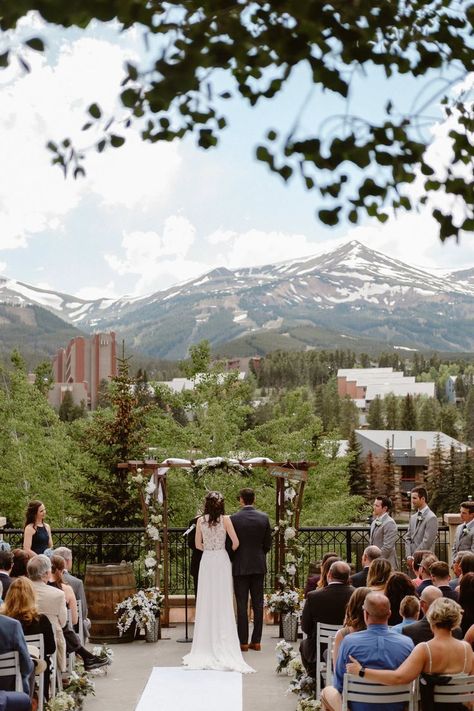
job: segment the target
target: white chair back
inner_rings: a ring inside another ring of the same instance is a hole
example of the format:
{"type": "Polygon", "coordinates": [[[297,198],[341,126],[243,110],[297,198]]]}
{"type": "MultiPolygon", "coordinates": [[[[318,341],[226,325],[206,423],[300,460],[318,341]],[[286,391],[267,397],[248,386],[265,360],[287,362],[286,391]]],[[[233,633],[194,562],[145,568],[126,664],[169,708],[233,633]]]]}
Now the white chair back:
{"type": "Polygon", "coordinates": [[[23,692],[23,686],[19,661],[19,652],[14,651],[6,653],[0,655],[0,677],[15,677],[15,690],[19,692],[23,692]]]}
{"type": "Polygon", "coordinates": [[[326,682],[327,684],[328,665],[329,667],[329,674],[331,674],[331,662],[329,648],[327,654],[327,663],[321,657],[321,644],[330,644],[330,638],[335,636],[336,632],[341,629],[342,625],[334,625],[317,622],[316,647],[316,699],[319,699],[321,692],[321,675],[323,672],[326,676],[326,682]]]}
{"type": "Polygon", "coordinates": [[[474,675],[462,677],[454,677],[447,685],[435,685],[434,690],[434,702],[446,704],[465,704],[474,702],[474,675]]]}
{"type": "Polygon", "coordinates": [[[347,711],[349,702],[360,702],[370,704],[377,704],[379,708],[389,703],[401,703],[408,704],[409,711],[414,711],[415,705],[414,684],[411,682],[407,684],[391,685],[385,685],[368,681],[363,678],[356,676],[345,674],[344,678],[342,700],[342,711],[347,711]]]}
{"type": "MultiPolygon", "coordinates": [[[[44,637],[42,633],[26,635],[25,636],[26,643],[38,647],[41,659],[45,660],[44,647],[44,637]]],[[[37,675],[38,689],[38,711],[43,711],[44,701],[44,672],[40,673],[42,674],[37,675]]]]}
{"type": "Polygon", "coordinates": [[[77,599],[78,619],[78,635],[80,639],[82,645],[84,646],[85,639],[84,632],[84,621],[82,604],[81,600],[77,599]]]}

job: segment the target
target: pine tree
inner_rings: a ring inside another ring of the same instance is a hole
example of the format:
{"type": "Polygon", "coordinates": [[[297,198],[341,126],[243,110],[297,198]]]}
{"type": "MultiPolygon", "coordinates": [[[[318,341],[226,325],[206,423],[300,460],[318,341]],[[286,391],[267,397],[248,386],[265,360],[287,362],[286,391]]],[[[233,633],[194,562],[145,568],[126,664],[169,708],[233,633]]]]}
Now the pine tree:
{"type": "Polygon", "coordinates": [[[368,485],[366,469],[363,464],[361,457],[362,452],[362,448],[357,439],[355,432],[353,430],[349,437],[348,446],[348,453],[350,457],[348,468],[350,495],[360,495],[367,499],[368,491],[368,485]]]}
{"type": "Polygon", "coordinates": [[[118,375],[112,378],[110,392],[111,408],[98,410],[90,421],[87,421],[79,431],[82,445],[93,455],[97,463],[95,468],[86,473],[87,486],[76,495],[84,507],[83,522],[87,525],[113,527],[142,524],[139,501],[130,496],[128,488],[128,473],[126,469],[118,469],[117,464],[133,459],[143,459],[147,444],[147,430],[145,424],[146,408],[138,406],[134,390],[135,380],[129,376],[128,360],[121,358],[118,362],[118,375]]]}
{"type": "Polygon", "coordinates": [[[465,431],[464,433],[466,442],[470,447],[474,446],[474,387],[471,386],[468,393],[466,400],[465,407],[465,431]]]}
{"type": "Polygon", "coordinates": [[[429,463],[427,477],[428,485],[431,491],[430,502],[430,506],[436,513],[443,508],[443,500],[446,496],[446,481],[445,476],[446,468],[446,464],[441,444],[441,438],[438,433],[435,440],[435,445],[431,453],[429,463]]]}
{"type": "Polygon", "coordinates": [[[417,420],[415,407],[412,395],[408,393],[404,399],[402,404],[401,421],[401,429],[410,431],[417,430],[417,420]]]}
{"type": "Polygon", "coordinates": [[[354,401],[350,397],[346,396],[340,400],[339,417],[339,428],[341,435],[344,439],[349,439],[354,430],[359,426],[359,411],[354,401]]]}
{"type": "Polygon", "coordinates": [[[390,442],[387,438],[383,461],[383,468],[384,490],[381,492],[390,497],[392,501],[392,507],[394,514],[400,507],[400,501],[398,500],[399,496],[397,489],[396,474],[393,453],[390,446],[390,442]]]}
{"type": "Polygon", "coordinates": [[[366,473],[366,477],[368,482],[369,492],[369,499],[372,499],[385,489],[383,469],[383,464],[377,456],[376,458],[370,450],[365,461],[366,473]]]}
{"type": "Polygon", "coordinates": [[[381,397],[377,396],[371,402],[369,406],[367,418],[367,422],[369,429],[378,430],[384,429],[383,408],[381,397]]]}
{"type": "Polygon", "coordinates": [[[385,396],[383,404],[384,408],[386,425],[387,429],[391,430],[395,430],[399,429],[400,422],[399,421],[399,399],[392,393],[390,393],[385,396]]]}

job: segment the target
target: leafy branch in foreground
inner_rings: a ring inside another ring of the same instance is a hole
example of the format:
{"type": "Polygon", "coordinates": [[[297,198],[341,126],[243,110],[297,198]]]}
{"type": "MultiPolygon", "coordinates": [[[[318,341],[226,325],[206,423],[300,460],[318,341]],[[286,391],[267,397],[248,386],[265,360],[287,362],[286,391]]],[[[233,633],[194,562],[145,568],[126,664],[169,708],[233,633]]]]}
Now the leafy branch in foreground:
{"type": "MultiPolygon", "coordinates": [[[[80,6],[59,1],[21,0],[2,10],[0,30],[10,30],[28,10],[37,10],[49,23],[85,27],[94,19],[105,22],[116,18],[125,29],[138,24],[145,28],[147,66],[126,62],[120,98],[126,117],[103,116],[99,103],[91,104],[84,130],[96,127],[100,134],[94,144],[97,151],[120,147],[126,141],[126,129],[136,124],[144,141],[171,141],[192,133],[203,150],[216,146],[228,120],[224,113],[225,102],[239,96],[252,106],[280,95],[297,68],[305,68],[310,97],[313,87],[348,100],[353,97],[353,76],[372,68],[381,68],[387,80],[396,75],[430,79],[436,74],[448,80],[442,103],[448,128],[450,155],[438,174],[430,162],[429,150],[434,136],[423,131],[425,108],[440,102],[435,95],[413,114],[397,111],[392,99],[377,107],[375,92],[367,93],[366,116],[351,116],[348,109],[329,133],[320,127],[304,135],[298,110],[289,134],[271,126],[256,149],[256,157],[286,182],[298,173],[306,188],[318,192],[318,219],[330,226],[345,218],[356,224],[364,213],[384,223],[392,210],[412,210],[428,203],[439,228],[441,240],[474,229],[473,140],[474,115],[471,89],[466,81],[473,64],[474,5],[446,0],[419,0],[391,2],[384,0],[360,0],[354,3],[318,0],[269,2],[262,0],[170,0],[160,3],[143,0],[84,0],[80,6]],[[466,82],[463,91],[451,92],[452,83],[466,82]],[[417,177],[417,189],[409,189],[417,177]]],[[[54,162],[75,177],[82,176],[84,155],[66,138],[61,144],[49,143],[54,162]]],[[[31,38],[29,49],[42,51],[42,38],[31,38]]],[[[8,50],[0,56],[0,66],[8,66],[8,50]]]]}

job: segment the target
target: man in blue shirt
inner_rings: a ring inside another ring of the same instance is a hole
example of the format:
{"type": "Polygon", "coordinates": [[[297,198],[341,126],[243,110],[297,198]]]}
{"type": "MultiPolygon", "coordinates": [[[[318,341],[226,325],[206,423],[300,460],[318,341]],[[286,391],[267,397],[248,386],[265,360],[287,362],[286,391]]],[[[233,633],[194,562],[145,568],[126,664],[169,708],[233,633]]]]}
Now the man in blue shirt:
{"type": "MultiPolygon", "coordinates": [[[[408,657],[414,646],[412,640],[408,639],[389,628],[387,623],[391,613],[389,599],[381,592],[372,592],[367,595],[364,602],[364,616],[367,627],[364,631],[349,634],[344,638],[339,650],[336,664],[333,687],[326,687],[323,691],[321,697],[323,707],[331,711],[340,708],[344,676],[350,656],[354,657],[364,667],[394,670],[408,657]]],[[[359,702],[351,702],[351,711],[375,711],[376,705],[359,702]]],[[[403,711],[403,703],[383,704],[384,711],[403,711]]]]}

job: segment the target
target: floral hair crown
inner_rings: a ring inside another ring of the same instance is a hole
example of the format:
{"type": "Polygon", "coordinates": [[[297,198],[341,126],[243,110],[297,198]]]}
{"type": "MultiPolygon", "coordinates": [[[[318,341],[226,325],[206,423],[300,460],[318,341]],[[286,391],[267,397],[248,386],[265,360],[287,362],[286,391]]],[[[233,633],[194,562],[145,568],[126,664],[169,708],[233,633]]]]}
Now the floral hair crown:
{"type": "Polygon", "coordinates": [[[212,499],[218,502],[223,500],[223,497],[221,493],[217,491],[212,491],[208,493],[206,498],[208,499],[212,499]]]}

